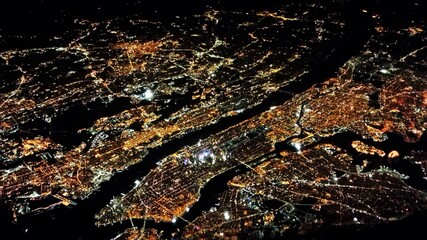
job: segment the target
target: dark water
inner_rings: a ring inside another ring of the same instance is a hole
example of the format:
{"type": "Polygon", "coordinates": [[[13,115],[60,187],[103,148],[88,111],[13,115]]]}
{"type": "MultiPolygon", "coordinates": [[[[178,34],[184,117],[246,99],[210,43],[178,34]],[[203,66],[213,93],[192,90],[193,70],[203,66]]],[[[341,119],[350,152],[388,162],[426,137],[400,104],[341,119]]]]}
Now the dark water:
{"type": "MultiPolygon", "coordinates": [[[[363,13],[362,9],[373,9],[391,14],[385,16],[409,17],[401,5],[384,1],[369,2],[365,1],[353,1],[345,11],[348,24],[346,28],[346,36],[340,47],[332,57],[317,65],[315,69],[296,82],[268,98],[260,105],[238,116],[222,120],[217,124],[188,135],[181,139],[173,141],[158,149],[153,149],[143,162],[132,167],[124,173],[119,173],[86,200],[77,202],[77,206],[69,208],[63,207],[42,214],[22,217],[18,223],[11,223],[11,214],[4,206],[0,206],[0,239],[108,239],[113,237],[119,232],[132,226],[130,222],[104,227],[95,227],[93,216],[113,197],[132,189],[135,179],[148,173],[155,165],[156,161],[176,151],[185,145],[193,144],[199,139],[219,131],[268,109],[289,99],[293,93],[298,93],[327,78],[334,76],[338,68],[352,56],[358,53],[363,47],[373,30],[373,23],[371,18],[363,13]]],[[[1,1],[0,6],[0,50],[48,45],[52,36],[59,34],[70,28],[74,19],[104,20],[130,16],[141,16],[160,20],[172,18],[176,15],[182,15],[198,13],[208,5],[221,9],[245,10],[269,8],[280,5],[280,1],[264,1],[239,3],[228,1],[167,1],[163,0],[151,1],[142,1],[138,3],[118,1],[112,3],[105,1],[48,1],[36,0],[29,3],[22,1],[1,1]],[[34,36],[31,40],[21,39],[4,44],[1,36],[14,35],[34,36]]],[[[427,223],[427,213],[412,216],[402,221],[379,226],[358,228],[353,227],[343,228],[328,228],[307,236],[289,236],[290,239],[361,239],[365,238],[376,239],[423,239],[424,228],[427,223]]],[[[239,172],[246,170],[241,166],[217,177],[208,183],[202,191],[202,196],[200,200],[185,217],[192,220],[203,210],[207,210],[216,202],[220,192],[226,188],[226,182],[239,172]]],[[[412,165],[403,163],[395,168],[415,175],[413,182],[407,182],[422,189],[427,189],[424,182],[420,178],[420,170],[412,165]]],[[[91,124],[91,119],[72,124],[54,126],[64,132],[71,132],[91,124]]],[[[421,149],[427,145],[426,133],[420,143],[400,145],[398,150],[403,153],[407,152],[411,149],[421,149]]],[[[122,104],[112,105],[93,113],[94,120],[108,110],[117,112],[128,103],[124,99],[122,104]]],[[[185,223],[178,221],[175,225],[154,223],[149,221],[146,227],[154,227],[173,231],[185,223]]],[[[72,146],[74,141],[80,143],[82,136],[69,136],[58,133],[56,141],[63,141],[72,146]]],[[[357,138],[351,134],[343,134],[329,140],[335,141],[343,145],[357,138]]],[[[390,136],[390,140],[379,146],[384,149],[402,141],[396,136],[390,136]]],[[[83,107],[70,110],[69,114],[78,115],[87,110],[83,107]]],[[[399,19],[391,17],[384,19],[394,25],[399,25],[399,19]]],[[[137,226],[142,226],[143,221],[136,219],[133,223],[137,226]]],[[[67,115],[61,116],[66,119],[67,115]]]]}

